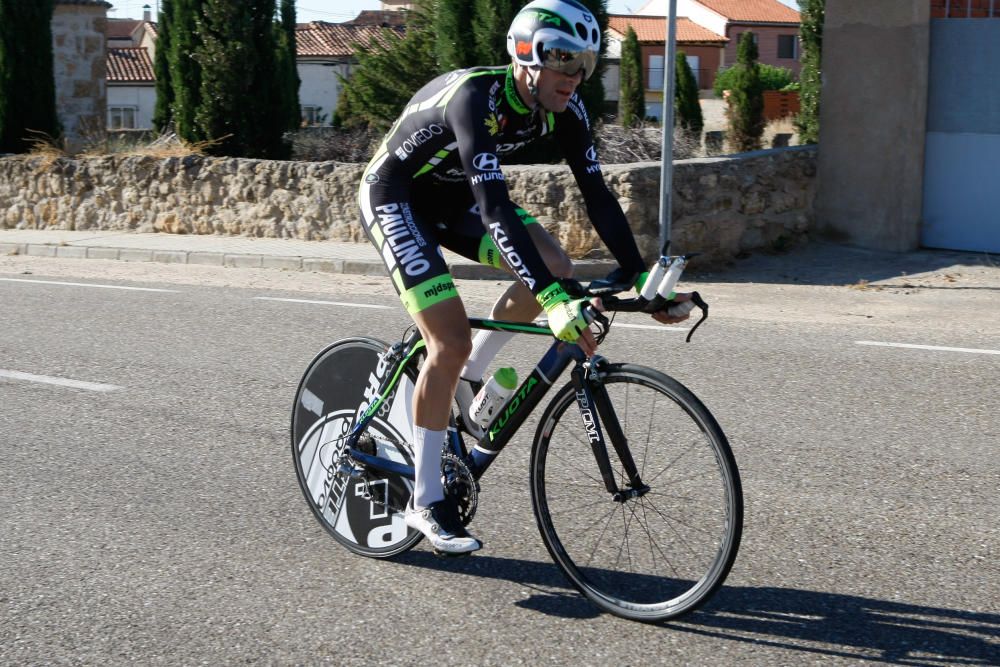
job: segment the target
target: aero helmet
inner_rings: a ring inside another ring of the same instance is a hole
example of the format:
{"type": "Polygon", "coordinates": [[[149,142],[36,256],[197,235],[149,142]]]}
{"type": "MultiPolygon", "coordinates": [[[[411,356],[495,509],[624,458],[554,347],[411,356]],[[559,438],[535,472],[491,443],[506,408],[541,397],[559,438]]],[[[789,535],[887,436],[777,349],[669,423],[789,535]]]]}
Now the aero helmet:
{"type": "Polygon", "coordinates": [[[583,70],[585,79],[590,77],[594,72],[600,47],[600,30],[595,16],[584,6],[574,0],[534,0],[521,9],[515,17],[507,34],[507,51],[515,62],[530,68],[546,68],[573,75],[583,70]]]}

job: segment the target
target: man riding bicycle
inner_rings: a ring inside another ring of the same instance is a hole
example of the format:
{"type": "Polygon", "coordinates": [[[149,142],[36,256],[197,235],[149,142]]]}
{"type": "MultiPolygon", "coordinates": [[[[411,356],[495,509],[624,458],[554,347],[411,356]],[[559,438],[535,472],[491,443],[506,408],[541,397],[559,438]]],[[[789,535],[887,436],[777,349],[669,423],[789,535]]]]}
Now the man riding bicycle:
{"type": "MultiPolygon", "coordinates": [[[[441,251],[441,246],[476,261],[509,270],[519,279],[496,302],[490,316],[498,320],[531,321],[544,309],[554,336],[579,345],[589,356],[597,350],[586,316],[587,299],[571,298],[558,279],[572,278],[573,264],[558,243],[528,213],[511,202],[501,169],[501,157],[544,135],[551,134],[575,176],[594,227],[620,265],[607,281],[617,287],[641,286],[643,262],[622,209],[603,180],[586,113],[575,89],[595,71],[601,35],[595,16],[575,0],[534,0],[516,14],[506,38],[511,65],[458,70],[435,78],[414,95],[365,170],[358,197],[367,234],[382,255],[399,295],[426,342],[427,356],[416,383],[413,400],[415,485],[405,524],[425,534],[436,551],[457,555],[481,549],[481,542],[464,530],[453,502],[445,498],[439,470],[453,396],[457,396],[467,427],[476,434],[466,412],[487,365],[512,334],[482,330],[472,342],[467,315],[441,251]]],[[[686,319],[657,312],[653,317],[664,324],[686,319]]]]}

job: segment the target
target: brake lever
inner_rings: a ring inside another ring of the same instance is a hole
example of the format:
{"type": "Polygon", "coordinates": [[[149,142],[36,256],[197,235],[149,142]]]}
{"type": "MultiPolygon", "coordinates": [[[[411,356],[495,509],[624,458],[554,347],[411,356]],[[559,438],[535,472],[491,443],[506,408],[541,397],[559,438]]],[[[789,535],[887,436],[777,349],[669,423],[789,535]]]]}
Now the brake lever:
{"type": "Polygon", "coordinates": [[[599,345],[603,342],[610,329],[610,322],[608,318],[592,304],[588,304],[587,309],[587,313],[588,325],[593,324],[597,324],[597,331],[595,334],[595,342],[599,345]]]}

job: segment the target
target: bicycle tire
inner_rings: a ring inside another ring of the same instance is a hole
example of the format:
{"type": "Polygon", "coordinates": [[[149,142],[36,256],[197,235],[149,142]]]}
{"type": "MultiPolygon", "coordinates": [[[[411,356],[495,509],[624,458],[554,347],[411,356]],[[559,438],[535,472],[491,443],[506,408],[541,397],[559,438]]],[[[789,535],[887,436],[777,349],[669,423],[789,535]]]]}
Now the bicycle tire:
{"type": "MultiPolygon", "coordinates": [[[[621,502],[614,501],[603,483],[581,418],[565,420],[566,411],[577,403],[571,382],[561,389],[546,408],[537,429],[531,455],[532,503],[538,527],[551,557],[575,588],[600,608],[618,616],[643,622],[659,622],[686,615],[706,602],[724,582],[736,558],[742,533],[743,507],[741,480],[729,443],[714,417],[695,395],[676,380],[654,369],[628,364],[610,364],[600,373],[643,480],[652,489],[644,495],[621,502]]],[[[605,429],[613,471],[620,488],[627,489],[627,480],[605,429]]]]}
{"type": "MultiPolygon", "coordinates": [[[[298,481],[314,516],[339,543],[356,554],[374,558],[388,558],[409,550],[421,540],[422,534],[406,527],[401,513],[365,498],[364,483],[344,478],[334,470],[344,446],[344,438],[358,415],[364,410],[387,370],[379,367],[379,355],[388,348],[384,342],[369,337],[355,337],[334,342],[316,356],[305,371],[296,393],[291,420],[291,446],[298,481]]],[[[392,395],[379,410],[368,428],[369,432],[384,439],[379,445],[379,454],[409,465],[413,465],[411,399],[417,371],[409,367],[392,395]]],[[[413,490],[411,481],[392,474],[368,483],[392,500],[395,507],[404,508],[413,490]]]]}

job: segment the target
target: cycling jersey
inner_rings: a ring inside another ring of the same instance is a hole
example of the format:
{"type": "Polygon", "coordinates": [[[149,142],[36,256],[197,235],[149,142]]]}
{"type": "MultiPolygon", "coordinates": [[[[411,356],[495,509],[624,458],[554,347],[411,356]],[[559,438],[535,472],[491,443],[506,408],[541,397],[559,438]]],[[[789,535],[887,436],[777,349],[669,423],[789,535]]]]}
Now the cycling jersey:
{"type": "Polygon", "coordinates": [[[575,93],[562,114],[529,109],[516,92],[512,66],[463,69],[437,77],[416,93],[390,131],[364,172],[359,197],[366,232],[381,253],[406,308],[412,313],[458,294],[439,248],[443,246],[476,261],[500,267],[499,257],[536,296],[554,281],[525,228],[535,219],[511,202],[500,166],[502,157],[547,134],[552,134],[576,179],[596,231],[622,267],[635,273],[643,270],[642,260],[620,205],[605,184],[582,102],[575,93]]]}

